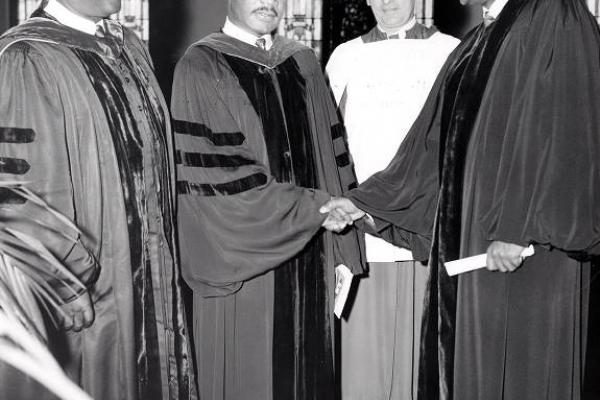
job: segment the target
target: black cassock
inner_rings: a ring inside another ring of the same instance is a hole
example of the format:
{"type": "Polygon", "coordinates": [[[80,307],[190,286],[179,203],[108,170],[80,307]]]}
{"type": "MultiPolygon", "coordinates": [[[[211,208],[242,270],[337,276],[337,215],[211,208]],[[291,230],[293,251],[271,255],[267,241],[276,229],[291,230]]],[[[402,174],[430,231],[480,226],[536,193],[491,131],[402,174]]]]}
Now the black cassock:
{"type": "Polygon", "coordinates": [[[475,28],[449,58],[422,112],[390,165],[348,194],[358,206],[376,217],[382,235],[392,241],[410,244],[415,255],[430,260],[432,271],[423,333],[419,393],[420,399],[580,399],[589,283],[589,256],[597,253],[600,240],[600,170],[597,162],[600,146],[600,37],[595,19],[581,0],[509,0],[494,24],[475,28]],[[481,270],[450,279],[441,266],[443,262],[482,253],[493,240],[535,246],[535,253],[515,272],[506,274],[481,270]]]}

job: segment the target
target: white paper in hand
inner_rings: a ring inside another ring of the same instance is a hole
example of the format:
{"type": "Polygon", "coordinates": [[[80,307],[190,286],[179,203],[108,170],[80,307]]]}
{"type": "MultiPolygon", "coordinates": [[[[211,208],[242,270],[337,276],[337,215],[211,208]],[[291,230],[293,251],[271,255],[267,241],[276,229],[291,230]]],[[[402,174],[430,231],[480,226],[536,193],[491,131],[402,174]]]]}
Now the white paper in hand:
{"type": "Polygon", "coordinates": [[[353,277],[353,275],[349,268],[342,264],[336,267],[336,283],[335,292],[334,313],[337,318],[341,318],[342,313],[344,309],[351,285],[353,277]]]}
{"type": "MultiPolygon", "coordinates": [[[[486,267],[487,255],[486,253],[477,255],[453,261],[447,262],[445,264],[446,269],[449,276],[453,276],[457,275],[461,273],[467,272],[486,267]]],[[[534,255],[534,249],[533,245],[528,246],[530,247],[525,248],[521,254],[522,259],[534,255]]]]}

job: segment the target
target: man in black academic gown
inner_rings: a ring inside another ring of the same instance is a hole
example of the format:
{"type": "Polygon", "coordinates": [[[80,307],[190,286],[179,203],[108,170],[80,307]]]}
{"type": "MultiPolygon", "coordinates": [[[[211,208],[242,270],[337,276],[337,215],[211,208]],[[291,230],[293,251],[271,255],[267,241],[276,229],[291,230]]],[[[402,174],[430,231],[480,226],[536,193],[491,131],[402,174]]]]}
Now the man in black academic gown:
{"type": "Polygon", "coordinates": [[[600,147],[600,37],[597,24],[582,0],[466,0],[462,2],[484,5],[485,21],[473,30],[449,58],[421,114],[389,166],[348,194],[359,210],[346,200],[336,200],[322,210],[337,208],[360,218],[365,210],[374,218],[377,231],[392,240],[409,242],[415,254],[427,259],[429,241],[431,272],[423,337],[419,395],[421,399],[454,398],[458,400],[493,399],[580,399],[582,386],[589,279],[589,256],[597,254],[600,241],[600,168],[597,161],[600,147]],[[448,276],[443,267],[444,262],[487,252],[487,269],[463,274],[457,280],[448,276]],[[523,260],[521,253],[528,245],[534,245],[535,254],[523,260]]]}
{"type": "Polygon", "coordinates": [[[194,330],[201,399],[251,400],[290,399],[334,399],[332,328],[333,273],[335,265],[342,263],[358,273],[362,272],[360,237],[354,230],[335,237],[321,228],[336,229],[336,222],[319,214],[319,208],[330,199],[330,194],[340,194],[356,183],[335,108],[313,51],[291,40],[271,35],[281,18],[287,2],[274,0],[230,0],[227,20],[221,33],[211,34],[190,47],[178,65],[175,73],[172,108],[176,147],[179,233],[184,277],[194,292],[194,330]]]}

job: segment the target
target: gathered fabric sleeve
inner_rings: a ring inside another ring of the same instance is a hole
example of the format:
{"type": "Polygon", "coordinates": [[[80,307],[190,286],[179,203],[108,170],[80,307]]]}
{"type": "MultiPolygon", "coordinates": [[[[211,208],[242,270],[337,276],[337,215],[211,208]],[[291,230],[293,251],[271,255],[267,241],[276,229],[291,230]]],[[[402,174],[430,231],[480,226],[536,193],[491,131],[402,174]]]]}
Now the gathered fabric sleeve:
{"type": "Polygon", "coordinates": [[[371,215],[376,223],[375,231],[364,224],[367,231],[378,236],[395,245],[409,248],[412,252],[415,260],[423,261],[428,258],[437,204],[439,187],[439,174],[440,128],[443,97],[443,84],[448,66],[448,61],[438,76],[423,108],[392,160],[385,169],[375,174],[346,194],[358,207],[371,215]]]}
{"type": "Polygon", "coordinates": [[[174,78],[172,108],[177,164],[178,224],[183,274],[188,283],[206,296],[226,295],[239,289],[243,281],[264,273],[296,255],[319,230],[325,218],[318,210],[331,197],[326,192],[278,182],[270,175],[263,136],[259,129],[251,130],[252,122],[247,108],[242,110],[247,101],[223,89],[232,83],[233,75],[229,74],[220,53],[202,46],[191,48],[177,65],[174,78]]]}
{"type": "MultiPolygon", "coordinates": [[[[11,44],[0,56],[0,85],[2,92],[0,99],[0,179],[5,182],[12,181],[26,182],[26,187],[43,199],[54,209],[76,224],[76,212],[74,205],[68,149],[64,127],[65,121],[61,100],[62,94],[56,88],[55,70],[49,67],[50,60],[44,60],[41,54],[31,45],[25,42],[11,44]]],[[[82,242],[80,234],[68,226],[45,208],[26,200],[9,189],[0,188],[0,220],[5,227],[30,235],[41,241],[46,248],[88,287],[94,283],[100,270],[95,258],[82,242]]],[[[70,301],[87,290],[68,282],[58,271],[50,270],[44,278],[55,288],[64,301],[70,301]]]]}
{"type": "MultiPolygon", "coordinates": [[[[485,239],[517,243],[524,245],[531,243],[541,244],[571,252],[598,254],[600,241],[600,114],[600,38],[595,20],[583,5],[563,15],[548,15],[548,21],[539,32],[532,33],[526,30],[512,37],[503,56],[520,61],[519,74],[515,76],[511,66],[501,67],[495,72],[495,76],[506,78],[492,81],[495,86],[488,89],[512,94],[510,98],[503,97],[489,100],[511,105],[502,116],[482,118],[488,124],[480,129],[493,132],[492,139],[477,148],[482,158],[492,157],[495,151],[490,146],[495,143],[501,150],[498,163],[493,170],[482,171],[494,182],[491,207],[479,216],[485,239]]],[[[485,109],[493,110],[493,103],[485,109]]]]}

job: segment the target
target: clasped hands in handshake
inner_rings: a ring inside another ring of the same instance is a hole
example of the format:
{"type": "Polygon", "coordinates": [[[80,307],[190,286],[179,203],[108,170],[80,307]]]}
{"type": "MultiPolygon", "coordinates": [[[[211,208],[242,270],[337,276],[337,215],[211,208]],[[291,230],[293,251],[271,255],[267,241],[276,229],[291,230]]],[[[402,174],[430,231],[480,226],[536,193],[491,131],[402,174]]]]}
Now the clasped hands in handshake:
{"type": "Polygon", "coordinates": [[[331,200],[321,207],[319,211],[323,214],[328,214],[322,225],[327,230],[338,233],[344,230],[347,226],[352,225],[355,221],[364,217],[365,216],[365,212],[356,207],[349,199],[341,197],[332,197],[331,200]]]}

